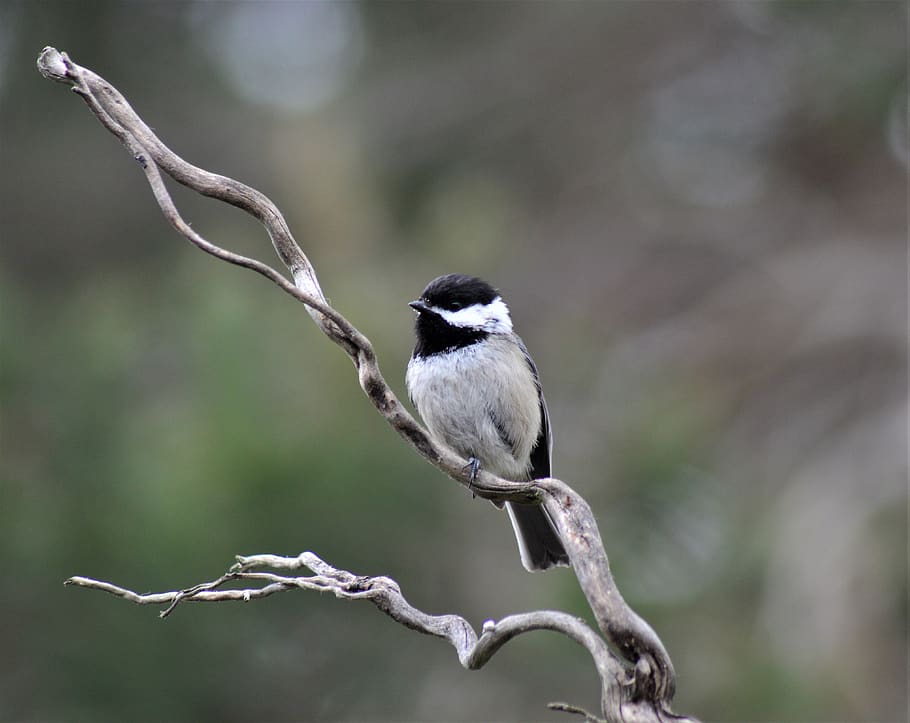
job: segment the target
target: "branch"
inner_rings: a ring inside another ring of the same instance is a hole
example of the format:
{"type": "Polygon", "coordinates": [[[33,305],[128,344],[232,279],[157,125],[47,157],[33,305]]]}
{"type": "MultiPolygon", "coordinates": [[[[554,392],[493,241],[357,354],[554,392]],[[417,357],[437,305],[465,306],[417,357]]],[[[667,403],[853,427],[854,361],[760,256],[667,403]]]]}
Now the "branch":
{"type": "MultiPolygon", "coordinates": [[[[360,387],[387,422],[430,463],[480,497],[497,502],[542,503],[556,524],[579,582],[602,633],[628,665],[611,656],[611,666],[598,667],[604,687],[604,715],[612,720],[622,708],[624,719],[629,721],[628,705],[639,705],[652,714],[640,720],[660,720],[674,716],[668,708],[675,689],[675,674],[669,656],[654,631],[624,601],[612,577],[608,560],[592,511],[584,499],[561,480],[551,479],[520,483],[504,480],[483,470],[471,481],[466,461],[433,440],[402,405],[383,378],[371,342],[327,302],[311,264],[294,239],[281,213],[265,195],[235,180],[190,165],[162,143],[117,90],[94,72],[72,62],[67,54],[47,46],[38,57],[38,70],[47,78],[69,85],[85,102],[102,124],[122,142],[143,170],[162,213],[172,226],[196,247],[224,261],[258,272],[304,305],[321,330],[347,353],[356,367],[360,387]],[[265,263],[233,253],[206,240],[181,217],[163,181],[161,172],[203,195],[229,203],[251,214],[265,226],[278,256],[290,272],[293,282],[265,263]],[[618,665],[625,671],[618,677],[612,665],[618,665]]],[[[240,571],[180,593],[164,593],[172,602],[237,599],[261,597],[293,587],[315,589],[324,584],[337,594],[345,588],[344,597],[353,594],[334,578],[311,578],[275,579],[255,592],[217,589],[225,583],[251,573],[240,571]]],[[[71,578],[70,583],[102,589],[143,604],[162,601],[84,578],[71,578]]],[[[480,638],[471,650],[495,650],[510,637],[507,631],[480,638]]],[[[374,603],[388,598],[388,593],[370,592],[374,603]]],[[[512,630],[507,618],[496,625],[496,630],[512,630]]],[[[564,626],[560,631],[582,642],[564,626]]],[[[305,565],[322,563],[314,556],[305,565]]],[[[408,626],[409,617],[398,621],[408,626]]],[[[375,590],[387,590],[377,583],[375,590]]]]}
{"type": "MultiPolygon", "coordinates": [[[[311,552],[304,552],[295,558],[268,554],[236,557],[237,561],[222,577],[179,591],[141,594],[110,583],[83,577],[70,577],[64,584],[100,590],[140,605],[168,605],[159,615],[166,618],[183,602],[249,601],[296,589],[332,593],[340,599],[369,601],[395,621],[413,630],[446,640],[453,646],[463,667],[469,670],[479,670],[508,642],[522,634],[539,630],[549,630],[563,634],[588,650],[602,679],[602,703],[604,710],[616,710],[625,723],[656,720],[650,702],[613,700],[617,690],[630,689],[635,685],[627,670],[611,653],[605,642],[579,618],[557,611],[539,611],[510,615],[498,621],[485,621],[480,637],[465,619],[457,615],[430,615],[410,605],[393,579],[382,576],[360,576],[334,567],[311,552]],[[286,571],[308,570],[315,574],[307,576],[280,575],[273,572],[253,572],[258,568],[286,571]],[[235,581],[254,582],[262,586],[240,589],[223,589],[223,585],[235,581]]],[[[600,720],[574,706],[562,703],[552,703],[551,708],[585,715],[590,720],[600,720]]]]}

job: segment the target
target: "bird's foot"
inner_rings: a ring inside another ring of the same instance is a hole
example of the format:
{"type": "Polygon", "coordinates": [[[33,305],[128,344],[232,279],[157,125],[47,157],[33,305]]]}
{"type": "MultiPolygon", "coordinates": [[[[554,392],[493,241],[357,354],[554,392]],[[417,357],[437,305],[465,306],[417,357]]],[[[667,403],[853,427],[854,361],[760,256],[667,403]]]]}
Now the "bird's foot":
{"type": "Polygon", "coordinates": [[[476,480],[481,466],[479,460],[473,456],[469,458],[468,466],[467,464],[464,469],[465,471],[470,470],[469,489],[471,490],[472,498],[476,498],[473,488],[473,484],[476,480]]]}

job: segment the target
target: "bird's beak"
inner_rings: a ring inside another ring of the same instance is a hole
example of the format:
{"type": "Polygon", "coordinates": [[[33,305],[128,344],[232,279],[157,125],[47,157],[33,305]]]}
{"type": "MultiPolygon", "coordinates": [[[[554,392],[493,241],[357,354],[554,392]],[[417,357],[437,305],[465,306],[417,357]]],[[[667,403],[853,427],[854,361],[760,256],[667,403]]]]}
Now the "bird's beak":
{"type": "Polygon", "coordinates": [[[428,306],[423,300],[417,299],[418,300],[410,301],[408,305],[418,313],[428,311],[428,306]]]}

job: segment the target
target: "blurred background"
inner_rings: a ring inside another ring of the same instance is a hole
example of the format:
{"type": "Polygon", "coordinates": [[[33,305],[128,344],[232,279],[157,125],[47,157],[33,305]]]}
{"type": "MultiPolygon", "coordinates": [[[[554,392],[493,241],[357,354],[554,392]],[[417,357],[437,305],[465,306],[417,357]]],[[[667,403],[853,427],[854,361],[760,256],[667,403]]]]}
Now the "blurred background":
{"type": "MultiPolygon", "coordinates": [[[[278,202],[334,304],[373,340],[386,377],[400,395],[412,338],[411,300],[435,275],[457,270],[484,276],[500,287],[541,371],[555,429],[555,472],[590,500],[623,594],[660,634],[678,668],[678,711],[722,721],[901,721],[907,716],[907,4],[899,2],[226,3],[14,2],[0,2],[0,265],[2,412],[0,719],[7,721],[486,721],[569,720],[544,706],[561,699],[596,710],[599,686],[585,651],[549,632],[516,639],[480,672],[463,671],[448,644],[404,630],[369,605],[291,592],[253,604],[187,605],[163,622],[154,610],[60,584],[70,574],[90,575],[144,591],[170,590],[217,577],[238,553],[314,551],[341,568],[396,577],[412,604],[432,613],[460,613],[475,625],[517,611],[551,607],[590,617],[570,571],[525,574],[505,515],[445,479],[408,449],[368,404],[343,353],[324,339],[298,304],[256,275],[215,261],[186,244],[163,220],[136,165],[74,95],[38,76],[34,59],[52,44],[114,83],[167,144],[192,162],[250,183],[278,202]]],[[[239,211],[174,188],[177,204],[199,232],[227,247],[278,264],[262,229],[239,211]]]]}

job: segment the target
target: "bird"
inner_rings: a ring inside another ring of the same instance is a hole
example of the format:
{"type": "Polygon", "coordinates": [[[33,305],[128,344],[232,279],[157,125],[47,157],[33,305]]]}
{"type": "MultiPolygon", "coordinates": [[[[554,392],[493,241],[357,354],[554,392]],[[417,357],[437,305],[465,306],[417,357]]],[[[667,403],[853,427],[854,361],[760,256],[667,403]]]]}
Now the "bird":
{"type": "MultiPolygon", "coordinates": [[[[499,292],[487,282],[475,276],[454,273],[436,277],[409,306],[416,312],[415,329],[416,343],[407,366],[406,379],[407,393],[431,435],[470,463],[473,480],[480,467],[497,476],[517,482],[550,477],[552,445],[550,422],[537,368],[521,338],[514,331],[509,309],[499,292]]],[[[570,565],[568,554],[546,510],[539,504],[504,503],[517,538],[521,562],[529,572],[570,565]]]]}

